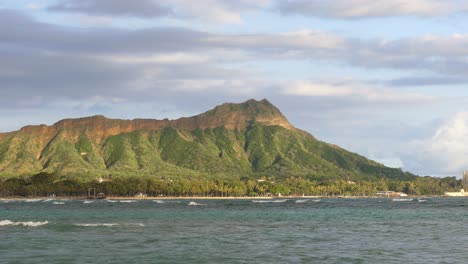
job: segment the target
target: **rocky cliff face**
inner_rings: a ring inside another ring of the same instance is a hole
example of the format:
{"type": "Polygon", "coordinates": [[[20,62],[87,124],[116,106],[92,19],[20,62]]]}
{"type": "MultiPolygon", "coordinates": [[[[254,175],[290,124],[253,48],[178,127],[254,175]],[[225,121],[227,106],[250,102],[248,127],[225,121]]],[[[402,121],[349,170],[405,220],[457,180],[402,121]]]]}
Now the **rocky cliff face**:
{"type": "MultiPolygon", "coordinates": [[[[75,140],[85,133],[89,138],[99,142],[110,136],[142,130],[144,131],[157,130],[170,126],[174,128],[192,131],[198,129],[214,128],[222,126],[228,129],[233,130],[237,129],[241,130],[246,128],[250,121],[255,121],[269,126],[276,125],[289,129],[295,129],[279,110],[266,99],[258,101],[252,99],[240,104],[230,103],[226,103],[199,115],[172,120],[140,119],[127,120],[117,119],[110,119],[100,115],[74,119],[66,119],[59,121],[51,126],[42,125],[36,126],[27,126],[22,128],[17,132],[13,132],[13,134],[27,134],[40,137],[43,145],[52,139],[57,133],[62,132],[64,137],[75,140]]],[[[6,135],[11,133],[3,133],[6,135]]]]}

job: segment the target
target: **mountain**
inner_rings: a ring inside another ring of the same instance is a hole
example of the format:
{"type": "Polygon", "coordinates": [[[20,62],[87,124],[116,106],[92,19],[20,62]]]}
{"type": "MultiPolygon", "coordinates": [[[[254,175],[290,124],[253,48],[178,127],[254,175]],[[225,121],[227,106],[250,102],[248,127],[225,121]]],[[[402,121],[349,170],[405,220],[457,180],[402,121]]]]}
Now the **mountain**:
{"type": "Polygon", "coordinates": [[[317,179],[337,178],[350,179],[377,179],[381,177],[396,179],[412,179],[414,175],[392,168],[387,167],[341,148],[318,140],[311,135],[291,125],[279,109],[265,99],[260,101],[250,100],[239,104],[227,103],[199,115],[173,120],[136,119],[132,120],[111,119],[101,116],[62,120],[51,126],[43,125],[24,127],[18,131],[0,134],[0,177],[5,178],[32,175],[41,172],[55,173],[63,177],[87,180],[102,176],[183,177],[252,177],[269,176],[281,178],[292,176],[300,176],[317,179]]]}

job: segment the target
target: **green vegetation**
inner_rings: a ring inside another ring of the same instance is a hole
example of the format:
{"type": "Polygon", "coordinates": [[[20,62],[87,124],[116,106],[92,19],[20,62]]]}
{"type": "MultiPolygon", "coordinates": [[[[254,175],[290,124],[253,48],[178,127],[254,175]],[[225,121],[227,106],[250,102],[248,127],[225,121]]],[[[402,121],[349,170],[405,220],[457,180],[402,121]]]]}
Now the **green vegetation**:
{"type": "Polygon", "coordinates": [[[271,195],[318,196],[375,196],[377,191],[388,190],[407,193],[411,195],[441,195],[445,191],[452,191],[460,189],[463,183],[454,177],[440,178],[420,177],[412,181],[405,181],[380,179],[376,181],[360,181],[356,182],[340,180],[315,181],[298,177],[291,177],[278,181],[268,178],[254,180],[245,178],[217,179],[195,178],[190,179],[182,178],[177,179],[153,177],[142,177],[108,178],[103,182],[94,181],[82,182],[74,180],[61,180],[56,174],[40,173],[31,177],[25,178],[16,178],[0,181],[0,196],[86,196],[88,188],[95,188],[97,193],[104,193],[108,196],[133,196],[139,193],[143,193],[152,196],[215,196],[219,197],[234,196],[267,196],[271,195]]]}
{"type": "Polygon", "coordinates": [[[250,195],[263,193],[252,189],[254,184],[264,192],[298,193],[313,194],[322,193],[345,194],[364,194],[379,190],[410,190],[416,193],[439,193],[455,184],[445,186],[432,178],[422,178],[396,168],[389,168],[351,152],[318,140],[306,133],[292,127],[279,110],[266,100],[258,101],[250,100],[240,104],[224,104],[198,116],[165,122],[162,127],[158,120],[142,121],[116,120],[98,116],[86,118],[62,120],[53,126],[31,126],[16,132],[5,134],[0,137],[0,180],[4,186],[10,186],[15,193],[30,194],[32,189],[36,193],[44,194],[43,190],[49,188],[42,183],[35,182],[34,178],[44,172],[54,176],[53,181],[48,183],[53,193],[67,193],[80,192],[100,177],[113,179],[99,186],[112,193],[131,195],[136,189],[118,185],[132,186],[134,181],[139,182],[139,191],[146,192],[170,188],[159,186],[168,181],[183,185],[203,185],[203,191],[188,191],[179,186],[176,191],[164,191],[160,194],[217,194],[221,192],[205,189],[234,185],[238,193],[250,195]],[[257,184],[257,179],[266,179],[276,185],[257,184]],[[294,181],[299,181],[302,189],[295,188],[294,181]],[[348,181],[356,182],[353,186],[342,185],[348,181]],[[386,181],[386,185],[378,186],[382,179],[386,181]]]}
{"type": "Polygon", "coordinates": [[[191,131],[169,127],[158,130],[129,132],[107,137],[101,142],[93,141],[84,131],[77,137],[70,137],[71,131],[61,130],[49,141],[43,149],[39,148],[40,139],[28,134],[19,132],[0,143],[0,177],[5,179],[12,177],[33,175],[42,171],[56,174],[63,179],[76,179],[84,181],[110,174],[121,177],[145,176],[150,177],[171,177],[186,178],[197,177],[212,178],[247,177],[254,179],[264,175],[284,179],[297,176],[312,180],[334,179],[351,180],[370,180],[382,177],[399,180],[413,180],[415,176],[397,169],[388,168],[358,155],[320,141],[305,133],[279,126],[268,126],[251,120],[244,130],[229,130],[222,126],[191,131]]]}

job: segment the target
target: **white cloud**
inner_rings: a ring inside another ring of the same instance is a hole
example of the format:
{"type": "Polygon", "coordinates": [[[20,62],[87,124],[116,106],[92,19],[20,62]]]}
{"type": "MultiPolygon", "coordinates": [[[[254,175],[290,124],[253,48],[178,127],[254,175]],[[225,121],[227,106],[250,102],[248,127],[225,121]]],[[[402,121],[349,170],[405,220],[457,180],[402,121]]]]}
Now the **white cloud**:
{"type": "Polygon", "coordinates": [[[378,87],[373,88],[353,85],[351,81],[349,85],[341,85],[321,83],[316,83],[308,81],[292,81],[284,84],[281,89],[281,93],[286,95],[320,97],[352,97],[359,100],[364,100],[370,102],[389,102],[400,103],[404,102],[408,103],[415,102],[429,102],[434,100],[437,98],[430,96],[421,94],[404,92],[394,89],[378,87]]]}
{"type": "Polygon", "coordinates": [[[234,1],[218,0],[161,0],[169,6],[172,6],[175,13],[175,17],[182,18],[194,18],[201,21],[216,23],[238,24],[243,22],[242,15],[249,12],[262,9],[270,5],[271,1],[269,0],[238,0],[234,1]]]}
{"type": "Polygon", "coordinates": [[[104,56],[97,56],[103,59],[114,63],[131,64],[188,64],[205,63],[211,60],[210,56],[206,55],[189,53],[179,52],[174,53],[170,53],[147,55],[126,55],[104,56]]]}
{"type": "Polygon", "coordinates": [[[459,112],[444,122],[436,131],[432,137],[420,140],[415,140],[410,143],[409,148],[405,162],[405,167],[422,172],[434,172],[443,175],[458,175],[463,171],[468,169],[468,112],[459,112]]]}
{"type": "Polygon", "coordinates": [[[294,0],[290,1],[278,1],[278,10],[284,14],[298,14],[308,16],[338,18],[351,19],[373,17],[406,16],[404,15],[427,16],[427,17],[448,15],[454,13],[467,11],[468,5],[462,1],[452,0],[443,1],[439,0],[335,0],[331,1],[313,0],[294,0]]]}
{"type": "Polygon", "coordinates": [[[38,10],[43,8],[44,6],[38,3],[32,2],[25,4],[25,8],[32,10],[38,10]]]}

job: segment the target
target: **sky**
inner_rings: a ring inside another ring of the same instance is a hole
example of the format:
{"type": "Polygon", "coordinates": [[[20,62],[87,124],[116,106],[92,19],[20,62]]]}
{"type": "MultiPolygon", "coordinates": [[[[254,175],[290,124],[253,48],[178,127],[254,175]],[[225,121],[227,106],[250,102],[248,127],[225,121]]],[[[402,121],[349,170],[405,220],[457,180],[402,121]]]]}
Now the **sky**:
{"type": "Polygon", "coordinates": [[[279,108],[293,125],[309,132],[321,140],[332,143],[387,165],[422,175],[443,176],[460,176],[463,170],[468,170],[468,17],[468,1],[457,0],[172,0],[0,0],[0,131],[12,131],[31,124],[52,124],[61,119],[101,114],[111,118],[174,118],[196,115],[224,102],[242,102],[249,99],[267,99],[279,108]]]}

